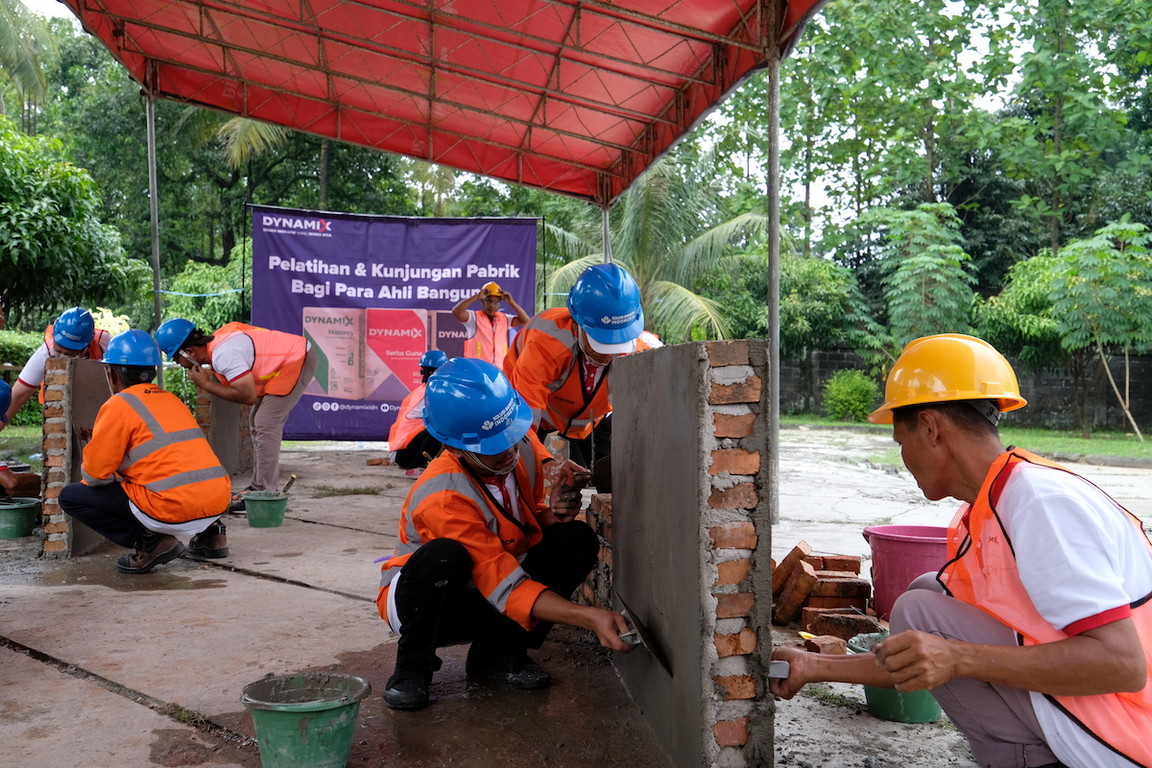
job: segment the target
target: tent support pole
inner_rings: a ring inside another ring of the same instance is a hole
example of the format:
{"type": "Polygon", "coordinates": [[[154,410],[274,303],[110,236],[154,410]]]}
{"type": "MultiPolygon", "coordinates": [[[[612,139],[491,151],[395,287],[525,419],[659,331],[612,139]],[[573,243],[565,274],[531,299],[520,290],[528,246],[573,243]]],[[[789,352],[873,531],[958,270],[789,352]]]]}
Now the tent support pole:
{"type": "Polygon", "coordinates": [[[769,28],[766,38],[768,87],[766,107],[769,137],[766,200],[768,219],[768,336],[767,429],[768,477],[765,485],[770,523],[779,523],[779,515],[780,391],[780,224],[780,91],[781,29],[785,7],[784,0],[770,0],[768,10],[769,28]]]}
{"type": "MultiPolygon", "coordinates": [[[[159,247],[157,152],[156,148],[155,115],[157,64],[155,60],[148,60],[145,89],[146,94],[147,153],[149,180],[149,198],[151,229],[151,255],[153,275],[153,299],[154,327],[159,327],[162,318],[160,252],[159,247]]],[[[157,369],[157,383],[163,387],[163,366],[157,369]]]]}
{"type": "Polygon", "coordinates": [[[613,263],[613,258],[611,249],[609,219],[609,205],[601,205],[603,256],[604,263],[613,263]]]}

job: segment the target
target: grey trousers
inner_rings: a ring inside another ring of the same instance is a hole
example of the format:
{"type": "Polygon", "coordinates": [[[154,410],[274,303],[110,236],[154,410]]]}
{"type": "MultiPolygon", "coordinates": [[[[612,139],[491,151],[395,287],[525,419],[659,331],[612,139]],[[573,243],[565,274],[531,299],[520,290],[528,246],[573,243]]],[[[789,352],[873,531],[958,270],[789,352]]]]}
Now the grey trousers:
{"type": "Polygon", "coordinates": [[[279,462],[284,426],[292,409],[300,399],[305,389],[314,376],[317,365],[317,349],[313,347],[307,351],[299,378],[293,390],[284,396],[266,395],[260,398],[252,409],[250,420],[253,449],[253,472],[250,486],[256,490],[276,490],[279,484],[279,462]]]}
{"type": "MultiPolygon", "coordinates": [[[[967,737],[974,759],[985,768],[1030,768],[1059,763],[1045,742],[1028,691],[986,683],[969,678],[957,678],[931,691],[955,726],[967,737]]],[[[897,600],[893,608],[890,626],[892,634],[911,629],[932,633],[945,638],[975,643],[1010,646],[1017,645],[1014,631],[981,610],[945,594],[932,572],[919,576],[897,600]]]]}

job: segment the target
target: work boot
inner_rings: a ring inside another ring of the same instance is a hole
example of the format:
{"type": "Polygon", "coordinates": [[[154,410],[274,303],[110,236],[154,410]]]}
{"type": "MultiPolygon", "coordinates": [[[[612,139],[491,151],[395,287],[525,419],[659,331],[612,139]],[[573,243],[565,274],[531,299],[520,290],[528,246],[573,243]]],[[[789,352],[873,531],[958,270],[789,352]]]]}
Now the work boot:
{"type": "Polygon", "coordinates": [[[402,670],[397,670],[388,680],[383,698],[386,704],[392,709],[412,711],[422,709],[428,705],[431,674],[402,670]]]}
{"type": "Polygon", "coordinates": [[[226,558],[230,552],[227,542],[226,527],[224,523],[216,521],[191,539],[187,547],[188,554],[203,558],[226,558]]]}
{"type": "Polygon", "coordinates": [[[183,554],[185,547],[175,536],[160,534],[149,531],[143,535],[137,545],[135,552],[123,555],[118,559],[116,564],[117,570],[123,573],[140,574],[149,572],[157,566],[171,561],[183,554]]]}
{"type": "Polygon", "coordinates": [[[551,675],[531,659],[523,648],[512,648],[490,649],[474,642],[470,648],[466,662],[466,672],[469,677],[489,682],[503,683],[522,690],[542,689],[550,685],[551,675]]]}

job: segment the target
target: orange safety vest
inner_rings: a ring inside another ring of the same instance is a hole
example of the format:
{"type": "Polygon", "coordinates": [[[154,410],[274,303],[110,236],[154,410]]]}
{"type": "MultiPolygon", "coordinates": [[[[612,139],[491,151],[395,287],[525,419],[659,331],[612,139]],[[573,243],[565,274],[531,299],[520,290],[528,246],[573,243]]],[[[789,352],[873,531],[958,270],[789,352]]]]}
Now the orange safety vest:
{"type": "MultiPolygon", "coordinates": [[[[249,336],[254,344],[255,354],[252,370],[256,383],[256,396],[289,394],[297,384],[303,365],[307,349],[307,343],[303,336],[258,327],[232,321],[213,333],[214,338],[207,346],[210,358],[214,348],[232,335],[239,333],[249,336]]],[[[217,377],[223,384],[229,384],[225,377],[218,373],[217,377]]]]}
{"type": "Polygon", "coordinates": [[[113,396],[101,406],[93,427],[92,438],[83,450],[82,477],[87,485],[103,485],[114,481],[114,476],[119,475],[123,489],[135,505],[150,518],[169,523],[180,523],[218,516],[228,508],[231,494],[229,476],[210,446],[192,414],[179,398],[154,384],[136,384],[113,396]]]}
{"type": "Polygon", "coordinates": [[[390,451],[398,451],[408,446],[412,439],[424,429],[422,415],[415,418],[408,418],[408,415],[417,404],[422,404],[426,387],[426,383],[421,383],[402,400],[396,419],[391,426],[388,438],[388,446],[390,451]]]}
{"type": "Polygon", "coordinates": [[[572,439],[583,439],[591,433],[593,426],[612,411],[607,384],[610,364],[605,369],[591,392],[585,393],[583,381],[584,374],[578,338],[578,327],[566,308],[553,308],[538,314],[517,334],[504,359],[504,371],[511,383],[532,409],[537,419],[558,430],[560,435],[572,439]]]}
{"type": "MultiPolygon", "coordinates": [[[[1024,645],[1056,642],[1070,636],[1044,620],[1032,603],[1020,579],[1011,542],[1001,525],[995,509],[1000,491],[1013,468],[1023,461],[1076,474],[1065,468],[1021,449],[1013,449],[1000,455],[989,469],[975,503],[961,508],[949,530],[948,561],[937,576],[949,594],[986,612],[1018,633],[1024,645]]],[[[1142,642],[1149,679],[1142,691],[1082,696],[1045,696],[1075,722],[1113,750],[1139,765],[1152,768],[1152,640],[1152,594],[1130,605],[1131,616],[1142,642]]],[[[1140,520],[1113,501],[1118,511],[1126,514],[1143,534],[1140,520]]]]}
{"type": "Polygon", "coordinates": [[[510,324],[509,317],[502,312],[497,312],[491,319],[484,311],[474,310],[476,331],[474,335],[466,340],[464,346],[464,356],[468,358],[480,358],[500,367],[508,348],[508,336],[510,324]]]}
{"type": "MultiPolygon", "coordinates": [[[[110,338],[109,332],[101,329],[96,329],[91,340],[83,352],[82,358],[101,361],[110,338]]],[[[49,324],[45,331],[45,343],[50,355],[53,354],[54,346],[54,324],[49,324]]],[[[39,389],[38,398],[41,405],[45,404],[45,385],[42,383],[39,389]]]]}
{"type": "Polygon", "coordinates": [[[501,508],[501,503],[447,450],[431,462],[409,493],[402,509],[395,555],[384,562],[377,605],[381,617],[387,622],[388,591],[396,572],[423,543],[439,538],[451,538],[467,548],[473,562],[472,577],[477,589],[494,608],[527,629],[535,625],[530,612],[545,585],[531,580],[519,565],[530,548],[540,542],[543,534],[536,515],[546,507],[541,461],[551,456],[531,431],[519,444],[520,460],[515,470],[518,498],[512,501],[518,505],[523,523],[501,508]]]}

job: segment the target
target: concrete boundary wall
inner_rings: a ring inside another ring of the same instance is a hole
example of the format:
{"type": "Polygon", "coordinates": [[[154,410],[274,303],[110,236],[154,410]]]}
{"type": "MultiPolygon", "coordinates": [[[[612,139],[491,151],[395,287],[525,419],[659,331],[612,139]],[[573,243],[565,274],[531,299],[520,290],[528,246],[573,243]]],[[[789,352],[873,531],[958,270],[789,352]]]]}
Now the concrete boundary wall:
{"type": "Polygon", "coordinates": [[[671,676],[642,648],[616,660],[621,677],[674,764],[683,768],[773,765],[773,701],[765,684],[766,660],[770,654],[770,523],[763,487],[766,480],[766,344],[760,340],[686,344],[658,349],[614,361],[612,374],[613,424],[612,567],[613,587],[645,623],[672,665],[671,676]]]}

